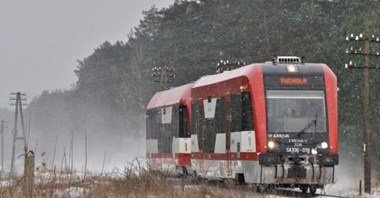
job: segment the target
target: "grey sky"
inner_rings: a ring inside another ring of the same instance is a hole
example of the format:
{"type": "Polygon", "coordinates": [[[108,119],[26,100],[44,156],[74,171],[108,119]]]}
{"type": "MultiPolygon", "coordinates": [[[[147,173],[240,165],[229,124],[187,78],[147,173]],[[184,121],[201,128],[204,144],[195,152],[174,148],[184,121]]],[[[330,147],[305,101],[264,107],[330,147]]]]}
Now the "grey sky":
{"type": "Polygon", "coordinates": [[[148,10],[154,3],[158,8],[167,7],[175,1],[172,0],[73,0],[55,1],[51,0],[0,0],[0,107],[9,107],[10,92],[20,91],[28,94],[28,101],[37,96],[44,90],[69,89],[77,79],[73,71],[77,66],[76,60],[80,60],[92,54],[94,49],[107,40],[113,43],[118,40],[126,41],[127,35],[133,27],[138,25],[143,16],[141,11],[148,10]]]}

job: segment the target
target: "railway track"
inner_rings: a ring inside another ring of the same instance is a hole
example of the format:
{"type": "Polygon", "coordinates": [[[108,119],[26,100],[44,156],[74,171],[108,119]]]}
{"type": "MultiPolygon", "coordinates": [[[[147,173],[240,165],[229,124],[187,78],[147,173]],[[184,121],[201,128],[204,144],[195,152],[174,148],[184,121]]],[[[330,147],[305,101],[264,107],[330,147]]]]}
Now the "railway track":
{"type": "Polygon", "coordinates": [[[329,194],[317,193],[313,195],[309,194],[303,193],[302,192],[291,189],[285,189],[280,188],[276,189],[273,189],[274,193],[268,193],[268,195],[276,195],[288,197],[327,197],[344,198],[350,198],[348,197],[342,196],[329,194]]]}
{"type": "Polygon", "coordinates": [[[212,192],[213,190],[218,191],[225,191],[226,193],[237,192],[233,194],[255,197],[260,196],[267,197],[265,196],[271,197],[275,196],[276,197],[306,197],[304,198],[313,197],[325,197],[344,198],[348,198],[350,197],[337,195],[322,193],[316,193],[314,194],[306,193],[293,189],[288,189],[272,186],[265,188],[258,188],[257,186],[249,185],[236,185],[232,182],[214,181],[197,181],[185,179],[177,178],[173,179],[173,183],[176,185],[181,186],[184,190],[205,187],[212,192]]]}

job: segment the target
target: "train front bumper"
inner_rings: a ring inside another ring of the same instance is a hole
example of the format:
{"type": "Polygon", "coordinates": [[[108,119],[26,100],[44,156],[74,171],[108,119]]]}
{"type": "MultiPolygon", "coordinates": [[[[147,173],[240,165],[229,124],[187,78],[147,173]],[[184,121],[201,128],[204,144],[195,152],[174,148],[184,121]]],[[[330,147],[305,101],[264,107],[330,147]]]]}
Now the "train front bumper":
{"type": "Polygon", "coordinates": [[[260,156],[259,162],[261,166],[261,171],[260,183],[269,184],[287,184],[291,185],[304,184],[316,184],[323,185],[328,184],[335,183],[335,166],[338,165],[338,155],[334,155],[326,154],[318,156],[297,156],[289,157],[282,158],[275,154],[269,154],[269,153],[260,156]]]}
{"type": "Polygon", "coordinates": [[[291,185],[302,184],[324,184],[322,185],[328,184],[335,183],[335,166],[329,167],[324,167],[317,165],[294,166],[292,165],[273,165],[271,166],[261,166],[261,183],[268,184],[287,184],[291,185]]]}

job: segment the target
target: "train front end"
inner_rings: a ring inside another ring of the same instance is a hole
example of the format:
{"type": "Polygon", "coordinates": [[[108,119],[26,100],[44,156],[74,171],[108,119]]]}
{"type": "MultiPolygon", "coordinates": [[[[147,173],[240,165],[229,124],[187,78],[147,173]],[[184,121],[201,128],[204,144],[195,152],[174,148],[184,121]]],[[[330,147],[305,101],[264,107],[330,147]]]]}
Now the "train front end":
{"type": "Polygon", "coordinates": [[[260,183],[281,185],[287,187],[298,187],[305,192],[315,193],[317,188],[323,188],[324,185],[334,183],[335,179],[335,166],[338,165],[338,157],[337,84],[336,77],[329,67],[323,64],[309,64],[303,63],[301,59],[297,57],[279,57],[272,62],[268,62],[262,65],[264,85],[266,113],[266,144],[263,151],[259,156],[259,162],[261,169],[260,183]]]}

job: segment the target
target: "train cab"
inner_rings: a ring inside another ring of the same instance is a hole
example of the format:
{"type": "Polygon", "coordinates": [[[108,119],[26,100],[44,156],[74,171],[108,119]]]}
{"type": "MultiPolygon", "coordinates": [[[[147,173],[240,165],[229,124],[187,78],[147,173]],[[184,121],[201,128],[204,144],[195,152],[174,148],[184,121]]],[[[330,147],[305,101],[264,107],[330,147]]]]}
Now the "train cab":
{"type": "Polygon", "coordinates": [[[259,162],[262,167],[262,177],[261,181],[264,183],[273,183],[299,187],[305,192],[310,188],[310,193],[315,193],[316,188],[321,188],[326,184],[333,183],[335,179],[335,166],[338,165],[338,147],[337,92],[337,83],[335,75],[327,65],[323,64],[319,64],[303,63],[301,59],[297,57],[278,57],[275,61],[263,64],[262,68],[266,109],[265,110],[266,120],[267,144],[264,151],[259,157],[259,162]]]}

